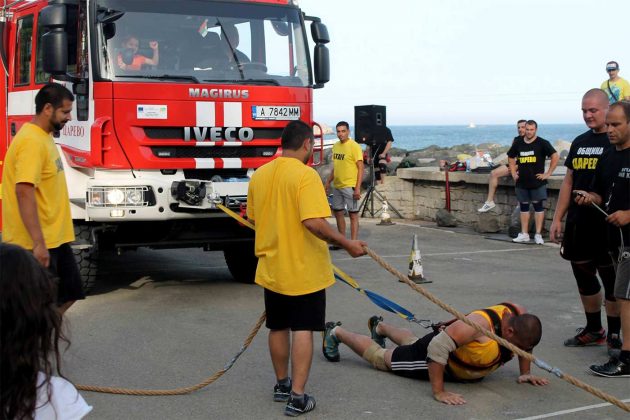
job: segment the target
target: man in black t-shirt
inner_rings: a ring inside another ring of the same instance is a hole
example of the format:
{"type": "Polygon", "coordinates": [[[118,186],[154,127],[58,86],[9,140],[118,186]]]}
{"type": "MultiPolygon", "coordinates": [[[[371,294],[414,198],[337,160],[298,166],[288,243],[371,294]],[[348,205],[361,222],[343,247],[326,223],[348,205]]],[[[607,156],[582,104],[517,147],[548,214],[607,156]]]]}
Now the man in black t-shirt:
{"type": "Polygon", "coordinates": [[[384,177],[387,172],[387,154],[391,148],[394,140],[391,130],[387,127],[385,127],[381,136],[376,141],[374,146],[368,146],[367,152],[369,159],[373,160],[375,180],[382,184],[384,183],[384,177]]]}
{"type": "Polygon", "coordinates": [[[516,195],[520,205],[521,233],[512,241],[521,243],[530,241],[528,230],[529,224],[529,214],[530,202],[533,206],[535,211],[535,222],[536,232],[534,237],[536,244],[545,244],[541,235],[544,222],[544,211],[543,202],[547,199],[546,179],[550,177],[557,165],[560,156],[547,140],[537,137],[537,123],[533,120],[527,120],[525,130],[525,137],[516,139],[508,152],[510,172],[516,184],[516,195]],[[549,168],[545,173],[545,160],[548,156],[552,160],[549,168]]]}
{"type": "Polygon", "coordinates": [[[582,112],[584,120],[589,130],[579,136],[573,141],[565,162],[567,169],[561,188],[550,232],[550,239],[556,243],[562,241],[561,256],[570,262],[577,284],[587,322],[585,327],[580,329],[577,335],[564,341],[564,346],[579,347],[608,343],[609,348],[617,349],[621,347],[619,310],[614,297],[615,272],[606,245],[606,223],[603,216],[593,207],[578,206],[571,198],[572,190],[589,190],[601,155],[611,146],[607,134],[606,118],[609,102],[606,93],[600,89],[590,89],[582,98],[582,112]],[[604,286],[608,332],[608,338],[601,322],[601,308],[602,296],[598,273],[604,286]],[[562,232],[562,219],[567,216],[564,232],[564,237],[560,239],[562,232]]]}
{"type": "Polygon", "coordinates": [[[608,215],[605,219],[607,223],[608,247],[615,263],[616,275],[614,293],[620,309],[623,340],[619,357],[613,357],[606,364],[590,366],[590,370],[597,375],[608,377],[630,377],[630,102],[621,101],[611,105],[606,120],[610,143],[614,146],[603,154],[601,161],[597,166],[590,192],[577,189],[575,201],[580,205],[596,205],[602,207],[608,215]]]}

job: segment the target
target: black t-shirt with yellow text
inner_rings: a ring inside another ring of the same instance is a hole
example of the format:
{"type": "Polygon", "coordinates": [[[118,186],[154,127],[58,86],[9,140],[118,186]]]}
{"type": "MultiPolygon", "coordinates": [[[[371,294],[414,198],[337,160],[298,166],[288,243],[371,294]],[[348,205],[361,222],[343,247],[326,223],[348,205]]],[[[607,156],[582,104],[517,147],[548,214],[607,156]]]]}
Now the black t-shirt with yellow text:
{"type": "Polygon", "coordinates": [[[515,186],[527,189],[535,189],[547,184],[546,180],[537,180],[536,175],[545,173],[545,159],[557,152],[548,141],[538,136],[532,143],[526,143],[524,138],[516,138],[507,154],[511,158],[516,158],[518,167],[518,172],[519,176],[515,186]]]}
{"type": "MultiPolygon", "coordinates": [[[[602,133],[594,133],[591,129],[575,138],[571,146],[565,162],[565,166],[573,171],[573,177],[572,190],[588,190],[591,186],[597,165],[603,153],[611,146],[606,132],[602,133]]],[[[585,222],[600,223],[604,223],[603,215],[593,207],[580,206],[575,203],[572,196],[568,211],[567,218],[567,222],[572,223],[585,222]]]]}

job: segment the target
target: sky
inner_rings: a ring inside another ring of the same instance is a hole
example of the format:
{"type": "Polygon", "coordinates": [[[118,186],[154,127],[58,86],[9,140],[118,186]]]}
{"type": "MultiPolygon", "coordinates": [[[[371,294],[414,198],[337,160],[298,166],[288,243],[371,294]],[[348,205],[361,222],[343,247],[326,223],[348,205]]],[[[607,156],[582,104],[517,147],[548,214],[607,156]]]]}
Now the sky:
{"type": "Polygon", "coordinates": [[[314,118],[329,125],[341,120],[353,121],[355,105],[386,105],[388,125],[511,124],[520,118],[534,119],[541,123],[582,123],[580,103],[583,93],[608,79],[604,65],[611,60],[619,61],[621,77],[630,80],[630,1],[626,0],[391,0],[299,0],[299,5],[307,15],[320,17],[330,33],[331,81],[314,93],[314,118]]]}

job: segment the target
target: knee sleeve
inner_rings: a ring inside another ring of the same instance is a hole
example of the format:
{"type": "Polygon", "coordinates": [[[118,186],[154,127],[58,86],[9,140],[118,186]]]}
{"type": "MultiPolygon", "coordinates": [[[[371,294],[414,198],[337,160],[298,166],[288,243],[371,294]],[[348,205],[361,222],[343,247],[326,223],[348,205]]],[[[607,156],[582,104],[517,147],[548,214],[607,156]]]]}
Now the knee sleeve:
{"type": "MultiPolygon", "coordinates": [[[[598,293],[601,289],[599,281],[596,275],[597,270],[595,265],[592,261],[582,263],[577,263],[571,262],[571,266],[576,280],[579,292],[583,296],[592,296],[598,293]]],[[[613,286],[614,284],[614,277],[613,279],[613,286]]]]}
{"type": "Polygon", "coordinates": [[[543,202],[544,201],[539,201],[535,202],[532,202],[534,209],[535,212],[539,213],[544,211],[543,202]]]}
{"type": "Polygon", "coordinates": [[[520,211],[523,213],[525,213],[529,212],[530,204],[529,202],[519,202],[520,207],[520,211]]]}
{"type": "Polygon", "coordinates": [[[385,354],[386,350],[375,343],[372,343],[365,351],[362,356],[365,360],[369,362],[374,367],[379,370],[385,371],[389,370],[385,362],[385,354]]]}
{"type": "Polygon", "coordinates": [[[612,264],[608,265],[597,265],[597,270],[601,279],[604,288],[605,298],[608,301],[615,302],[614,291],[616,274],[614,268],[612,264]]]}

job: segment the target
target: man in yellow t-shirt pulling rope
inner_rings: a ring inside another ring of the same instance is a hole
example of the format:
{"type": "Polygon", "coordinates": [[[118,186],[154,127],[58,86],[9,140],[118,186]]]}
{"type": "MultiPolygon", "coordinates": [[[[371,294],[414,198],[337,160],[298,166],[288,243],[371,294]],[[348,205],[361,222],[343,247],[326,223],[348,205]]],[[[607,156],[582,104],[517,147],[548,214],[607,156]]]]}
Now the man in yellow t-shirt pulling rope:
{"type": "Polygon", "coordinates": [[[259,260],[254,281],[264,288],[266,325],[269,330],[269,349],[277,381],[273,395],[274,401],[286,402],[285,414],[294,417],[315,409],[315,399],[304,392],[312,361],[313,347],[313,331],[323,331],[325,324],[326,288],[334,283],[332,266],[326,242],[342,247],[353,257],[364,255],[366,242],[348,239],[333,229],[325,219],[330,216],[330,209],[320,177],[314,169],[306,165],[312,156],[314,140],[312,128],[299,120],[288,124],[282,135],[282,156],[259,168],[253,175],[249,184],[247,214],[250,222],[255,224],[255,253],[259,260]],[[289,358],[291,362],[292,379],[289,376],[289,358]]]}

